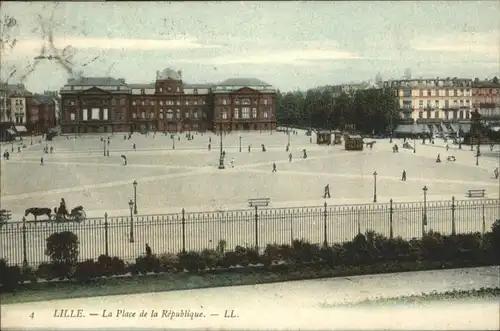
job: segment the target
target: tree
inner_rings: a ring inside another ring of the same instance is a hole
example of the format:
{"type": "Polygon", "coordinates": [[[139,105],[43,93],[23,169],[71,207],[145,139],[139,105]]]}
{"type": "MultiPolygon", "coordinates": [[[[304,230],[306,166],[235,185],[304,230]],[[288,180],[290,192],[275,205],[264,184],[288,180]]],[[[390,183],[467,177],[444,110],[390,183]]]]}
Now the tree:
{"type": "Polygon", "coordinates": [[[497,76],[494,76],[492,80],[492,84],[493,83],[498,85],[499,84],[499,80],[497,76]]]}

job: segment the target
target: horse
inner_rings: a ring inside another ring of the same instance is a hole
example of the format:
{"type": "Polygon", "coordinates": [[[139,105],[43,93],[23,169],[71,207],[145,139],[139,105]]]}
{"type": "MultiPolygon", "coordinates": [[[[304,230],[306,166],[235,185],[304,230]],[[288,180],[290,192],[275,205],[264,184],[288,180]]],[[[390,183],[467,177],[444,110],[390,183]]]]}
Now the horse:
{"type": "Polygon", "coordinates": [[[38,216],[47,215],[49,220],[51,219],[51,209],[49,208],[43,208],[33,207],[25,210],[25,217],[31,214],[35,217],[35,221],[37,221],[37,218],[38,216]]]}

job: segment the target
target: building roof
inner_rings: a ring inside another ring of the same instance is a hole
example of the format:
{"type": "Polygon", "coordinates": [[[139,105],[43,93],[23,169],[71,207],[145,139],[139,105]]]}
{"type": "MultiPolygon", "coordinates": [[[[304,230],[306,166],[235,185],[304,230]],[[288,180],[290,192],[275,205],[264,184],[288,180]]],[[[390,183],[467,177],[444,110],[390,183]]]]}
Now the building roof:
{"type": "Polygon", "coordinates": [[[480,88],[500,88],[500,84],[496,84],[492,82],[488,81],[484,81],[486,82],[480,82],[476,84],[473,84],[473,87],[480,88]]]}
{"type": "Polygon", "coordinates": [[[128,84],[128,87],[132,89],[155,89],[155,83],[139,83],[135,84],[128,84]]]}
{"type": "Polygon", "coordinates": [[[249,86],[247,87],[256,86],[269,86],[271,85],[267,83],[260,80],[256,78],[229,78],[215,85],[220,86],[249,86]]]}
{"type": "Polygon", "coordinates": [[[38,94],[34,94],[32,98],[42,104],[55,104],[53,97],[45,95],[38,94]]]}
{"type": "Polygon", "coordinates": [[[193,84],[185,83],[183,84],[184,88],[195,88],[206,89],[210,88],[216,84],[210,83],[204,83],[206,84],[201,83],[199,84],[197,83],[193,84]]]}
{"type": "Polygon", "coordinates": [[[7,92],[10,95],[14,94],[26,96],[24,95],[32,95],[32,93],[25,88],[24,84],[0,84],[0,89],[7,92]]]}
{"type": "Polygon", "coordinates": [[[64,85],[75,86],[75,85],[82,86],[127,86],[124,79],[118,79],[111,77],[80,77],[82,78],[74,79],[69,79],[67,83],[64,85]]]}

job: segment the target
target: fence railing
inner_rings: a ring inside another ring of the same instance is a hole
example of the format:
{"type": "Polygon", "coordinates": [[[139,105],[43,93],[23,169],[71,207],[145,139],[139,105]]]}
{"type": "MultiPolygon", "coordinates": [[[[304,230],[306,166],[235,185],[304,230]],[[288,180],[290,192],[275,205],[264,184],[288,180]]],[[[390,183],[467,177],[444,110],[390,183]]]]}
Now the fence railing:
{"type": "Polygon", "coordinates": [[[4,224],[0,230],[0,258],[6,258],[9,264],[22,264],[37,265],[42,262],[48,262],[49,258],[44,253],[47,239],[53,232],[70,231],[79,237],[79,260],[94,259],[103,254],[120,257],[125,260],[132,260],[144,253],[147,242],[155,254],[208,249],[215,249],[220,240],[225,240],[227,249],[232,249],[238,245],[263,249],[268,244],[290,244],[293,239],[305,239],[312,243],[327,244],[340,243],[351,240],[357,234],[372,230],[389,237],[415,238],[430,230],[446,234],[481,232],[489,231],[494,221],[500,218],[500,199],[460,200],[452,199],[448,201],[441,201],[402,203],[393,202],[361,205],[342,205],[328,206],[325,201],[324,206],[288,208],[257,208],[253,209],[209,212],[187,212],[183,209],[180,213],[119,217],[92,218],[79,223],[35,222],[23,221],[4,224]]]}

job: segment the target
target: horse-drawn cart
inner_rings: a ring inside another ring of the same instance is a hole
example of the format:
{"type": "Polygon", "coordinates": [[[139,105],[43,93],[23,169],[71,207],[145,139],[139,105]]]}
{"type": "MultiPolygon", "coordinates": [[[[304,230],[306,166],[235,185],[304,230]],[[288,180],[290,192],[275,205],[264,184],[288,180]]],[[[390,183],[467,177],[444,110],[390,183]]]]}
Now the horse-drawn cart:
{"type": "Polygon", "coordinates": [[[55,210],[55,215],[54,220],[57,222],[80,222],[86,219],[86,214],[82,206],[78,206],[74,208],[73,208],[69,214],[66,214],[57,212],[57,207],[55,210]]]}

